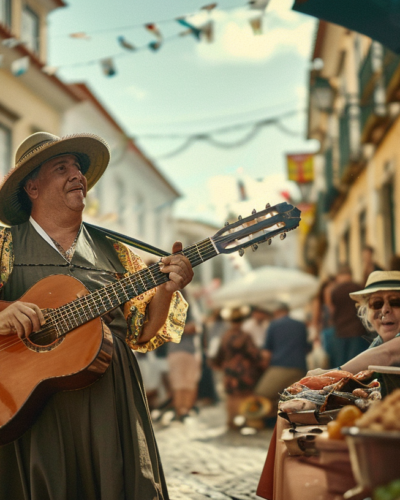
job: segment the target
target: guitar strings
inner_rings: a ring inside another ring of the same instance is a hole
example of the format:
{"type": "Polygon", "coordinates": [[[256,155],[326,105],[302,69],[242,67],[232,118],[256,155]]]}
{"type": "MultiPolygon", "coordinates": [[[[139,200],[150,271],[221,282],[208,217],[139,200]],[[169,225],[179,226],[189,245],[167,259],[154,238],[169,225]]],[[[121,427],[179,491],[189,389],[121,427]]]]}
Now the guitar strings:
{"type": "MultiPolygon", "coordinates": [[[[90,299],[99,311],[96,304],[96,299],[92,295],[96,295],[101,299],[104,308],[106,307],[102,299],[106,297],[112,305],[111,309],[109,309],[90,319],[94,319],[123,303],[120,296],[116,293],[118,304],[112,304],[108,295],[108,289],[115,288],[120,288],[122,292],[126,295],[124,289],[133,289],[137,296],[163,283],[168,281],[168,274],[162,273],[158,263],[141,270],[136,273],[129,275],[118,282],[107,286],[87,296],[82,297],[53,311],[48,313],[49,319],[35,338],[39,340],[48,336],[50,331],[57,330],[57,325],[61,320],[68,325],[63,313],[72,313],[72,319],[81,318],[74,302],[87,302],[81,309],[91,306],[87,303],[90,299]],[[141,284],[146,288],[146,282],[151,286],[138,294],[135,285],[139,288],[141,284]],[[155,283],[149,282],[148,273],[159,280],[155,283]],[[126,287],[123,286],[123,282],[126,282],[126,287]],[[75,310],[72,310],[72,305],[75,310]]],[[[196,244],[191,246],[181,252],[190,260],[193,267],[210,258],[217,254],[210,237],[196,244]],[[207,251],[202,254],[198,251],[210,247],[207,251]]],[[[1,344],[0,351],[7,349],[23,340],[18,337],[12,339],[8,342],[1,344]]],[[[81,325],[78,324],[67,330],[70,331],[81,325]]],[[[63,332],[60,336],[64,334],[68,332],[63,332]]]]}

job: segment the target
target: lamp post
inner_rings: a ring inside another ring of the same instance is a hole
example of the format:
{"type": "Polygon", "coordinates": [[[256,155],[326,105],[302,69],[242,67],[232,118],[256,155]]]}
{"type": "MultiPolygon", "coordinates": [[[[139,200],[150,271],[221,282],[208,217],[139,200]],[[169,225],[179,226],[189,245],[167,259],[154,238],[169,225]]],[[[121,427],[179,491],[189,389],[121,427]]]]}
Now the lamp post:
{"type": "Polygon", "coordinates": [[[311,98],[314,106],[320,111],[326,113],[333,113],[333,105],[335,96],[335,92],[330,84],[328,79],[318,76],[316,76],[310,88],[311,98]]]}

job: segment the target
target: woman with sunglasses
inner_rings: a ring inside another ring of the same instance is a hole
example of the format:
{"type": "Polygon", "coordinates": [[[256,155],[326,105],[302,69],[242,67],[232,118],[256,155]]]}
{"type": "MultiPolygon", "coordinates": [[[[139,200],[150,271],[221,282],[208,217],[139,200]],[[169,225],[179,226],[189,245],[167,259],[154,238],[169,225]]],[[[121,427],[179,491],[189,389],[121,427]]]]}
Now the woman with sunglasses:
{"type": "MultiPolygon", "coordinates": [[[[400,366],[400,271],[375,271],[370,274],[364,289],[350,294],[351,298],[357,302],[358,308],[358,314],[364,325],[369,331],[378,333],[371,344],[370,348],[338,368],[355,374],[366,369],[371,365],[386,366],[400,366]]],[[[390,392],[395,387],[400,387],[400,376],[385,375],[382,389],[386,392],[390,392]]],[[[308,372],[308,375],[318,375],[330,370],[317,369],[308,372]]]]}

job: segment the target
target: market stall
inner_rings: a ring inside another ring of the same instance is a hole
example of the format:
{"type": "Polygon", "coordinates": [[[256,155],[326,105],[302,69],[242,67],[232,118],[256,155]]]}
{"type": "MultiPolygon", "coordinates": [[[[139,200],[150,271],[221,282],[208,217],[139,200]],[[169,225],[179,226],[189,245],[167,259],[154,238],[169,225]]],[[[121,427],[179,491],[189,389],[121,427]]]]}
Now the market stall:
{"type": "Polygon", "coordinates": [[[400,393],[400,389],[396,389],[381,401],[381,381],[383,374],[400,378],[400,368],[371,367],[370,373],[362,372],[355,376],[335,374],[337,381],[326,386],[327,379],[322,376],[305,378],[287,390],[298,393],[291,399],[285,401],[285,393],[279,407],[293,410],[288,413],[280,411],[268,454],[257,492],[260,498],[271,500],[360,500],[368,498],[390,500],[400,498],[400,393]],[[317,407],[309,410],[299,410],[299,400],[318,401],[317,407]],[[316,387],[311,389],[303,384],[316,387]],[[284,405],[288,401],[292,403],[284,405]]]}

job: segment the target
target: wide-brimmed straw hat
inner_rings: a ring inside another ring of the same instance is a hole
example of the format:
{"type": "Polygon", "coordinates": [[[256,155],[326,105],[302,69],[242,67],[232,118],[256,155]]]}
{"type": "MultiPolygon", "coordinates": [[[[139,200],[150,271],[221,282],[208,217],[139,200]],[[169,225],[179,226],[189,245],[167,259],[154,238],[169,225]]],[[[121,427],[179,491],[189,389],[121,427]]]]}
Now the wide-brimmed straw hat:
{"type": "Polygon", "coordinates": [[[249,317],[251,310],[250,306],[245,305],[244,306],[229,308],[223,308],[221,311],[221,316],[224,320],[231,321],[241,321],[249,317]]]}
{"type": "Polygon", "coordinates": [[[26,201],[26,194],[23,190],[23,182],[27,175],[48,160],[54,157],[67,154],[73,154],[77,156],[87,181],[88,190],[93,187],[103,174],[110,160],[110,151],[106,142],[101,138],[93,134],[79,134],[61,137],[45,132],[37,132],[23,141],[16,151],[15,160],[15,165],[4,178],[0,186],[0,220],[8,225],[15,225],[20,224],[28,220],[30,215],[30,208],[26,201]]]}
{"type": "Polygon", "coordinates": [[[373,271],[369,276],[367,280],[366,285],[364,289],[356,292],[350,293],[350,297],[355,301],[359,302],[367,297],[371,294],[380,291],[386,291],[393,290],[400,291],[400,271],[373,271]]]}

